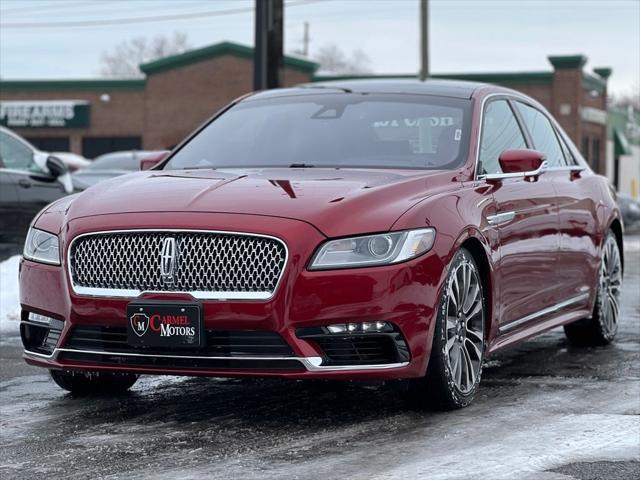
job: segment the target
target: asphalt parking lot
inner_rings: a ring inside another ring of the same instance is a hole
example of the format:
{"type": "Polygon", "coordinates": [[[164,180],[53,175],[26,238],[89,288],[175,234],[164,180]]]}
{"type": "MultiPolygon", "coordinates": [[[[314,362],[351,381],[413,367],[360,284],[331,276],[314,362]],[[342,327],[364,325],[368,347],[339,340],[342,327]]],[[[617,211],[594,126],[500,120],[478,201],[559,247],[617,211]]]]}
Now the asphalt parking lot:
{"type": "Polygon", "coordinates": [[[0,478],[30,479],[37,477],[82,479],[89,478],[293,478],[316,479],[350,478],[367,479],[415,478],[444,479],[627,479],[640,477],[640,240],[640,236],[630,236],[626,244],[626,269],[623,298],[623,315],[617,340],[612,346],[593,348],[570,348],[560,328],[492,358],[487,363],[478,397],[472,407],[451,413],[408,411],[394,387],[285,381],[160,377],[144,377],[127,396],[114,399],[74,398],[57,388],[43,371],[23,364],[18,337],[6,336],[0,340],[0,478]]]}

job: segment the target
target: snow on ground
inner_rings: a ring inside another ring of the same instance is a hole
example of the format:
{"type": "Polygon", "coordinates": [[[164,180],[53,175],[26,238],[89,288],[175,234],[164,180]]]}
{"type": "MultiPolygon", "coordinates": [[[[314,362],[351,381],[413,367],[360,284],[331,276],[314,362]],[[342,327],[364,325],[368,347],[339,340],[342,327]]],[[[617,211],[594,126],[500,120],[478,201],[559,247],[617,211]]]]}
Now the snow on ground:
{"type": "Polygon", "coordinates": [[[20,313],[18,289],[18,268],[20,255],[15,255],[4,261],[0,262],[0,338],[9,335],[11,336],[19,334],[19,317],[20,313]]]}
{"type": "Polygon", "coordinates": [[[624,240],[624,248],[625,252],[639,252],[640,250],[640,236],[636,235],[632,236],[626,236],[624,240]]]}

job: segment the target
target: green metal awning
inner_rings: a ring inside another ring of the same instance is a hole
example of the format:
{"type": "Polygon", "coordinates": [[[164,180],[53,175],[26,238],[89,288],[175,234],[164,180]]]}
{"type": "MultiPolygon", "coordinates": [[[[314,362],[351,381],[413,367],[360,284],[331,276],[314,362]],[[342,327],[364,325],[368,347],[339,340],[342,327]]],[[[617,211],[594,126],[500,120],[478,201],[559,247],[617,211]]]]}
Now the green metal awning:
{"type": "Polygon", "coordinates": [[[614,153],[616,156],[623,155],[631,155],[631,149],[627,138],[623,131],[615,127],[613,131],[614,141],[614,153]]]}

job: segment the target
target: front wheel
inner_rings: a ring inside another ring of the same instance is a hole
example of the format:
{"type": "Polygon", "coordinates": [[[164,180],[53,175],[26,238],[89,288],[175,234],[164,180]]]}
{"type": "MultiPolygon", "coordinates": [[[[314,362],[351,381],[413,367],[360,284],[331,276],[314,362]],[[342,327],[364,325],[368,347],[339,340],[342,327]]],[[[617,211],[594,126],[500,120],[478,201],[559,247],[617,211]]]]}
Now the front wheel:
{"type": "Polygon", "coordinates": [[[463,248],[457,252],[452,261],[440,300],[430,358],[426,376],[410,381],[408,394],[410,403],[415,406],[430,406],[449,410],[465,407],[471,403],[480,382],[484,352],[485,298],[479,268],[469,251],[463,248]]]}
{"type": "Polygon", "coordinates": [[[50,370],[51,377],[58,386],[76,395],[114,395],[121,394],[125,392],[137,382],[138,375],[127,373],[97,372],[88,372],[57,370],[50,370]]]}
{"type": "Polygon", "coordinates": [[[612,342],[617,332],[621,306],[620,301],[622,285],[622,261],[617,241],[613,232],[609,231],[603,247],[597,295],[592,316],[567,325],[564,328],[567,337],[572,344],[583,346],[605,345],[612,342]]]}

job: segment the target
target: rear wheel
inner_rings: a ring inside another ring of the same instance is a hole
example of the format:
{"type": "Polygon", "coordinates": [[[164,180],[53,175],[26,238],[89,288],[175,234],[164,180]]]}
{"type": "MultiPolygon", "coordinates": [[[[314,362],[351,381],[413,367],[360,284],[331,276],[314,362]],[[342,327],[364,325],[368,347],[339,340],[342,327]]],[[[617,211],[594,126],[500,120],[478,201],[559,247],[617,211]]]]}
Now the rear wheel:
{"type": "Polygon", "coordinates": [[[614,233],[610,231],[604,243],[601,262],[597,295],[592,316],[565,326],[565,332],[571,343],[582,346],[603,345],[609,344],[614,338],[617,332],[621,308],[620,302],[622,283],[622,263],[618,244],[614,233]]]}
{"type": "Polygon", "coordinates": [[[425,377],[411,381],[409,387],[409,400],[415,406],[429,406],[445,409],[454,409],[464,407],[471,403],[480,382],[484,352],[485,301],[483,288],[478,267],[469,251],[463,248],[457,252],[452,262],[440,301],[428,369],[425,377]]]}
{"type": "Polygon", "coordinates": [[[88,372],[57,370],[50,370],[50,374],[54,382],[63,389],[77,395],[114,395],[123,393],[135,384],[138,378],[138,375],[127,373],[97,372],[88,372]]]}

